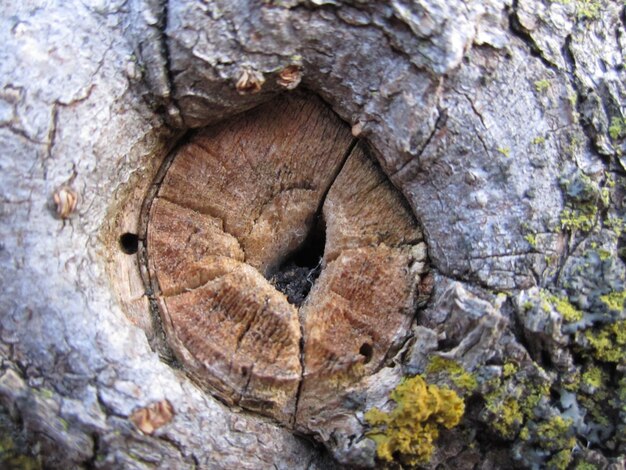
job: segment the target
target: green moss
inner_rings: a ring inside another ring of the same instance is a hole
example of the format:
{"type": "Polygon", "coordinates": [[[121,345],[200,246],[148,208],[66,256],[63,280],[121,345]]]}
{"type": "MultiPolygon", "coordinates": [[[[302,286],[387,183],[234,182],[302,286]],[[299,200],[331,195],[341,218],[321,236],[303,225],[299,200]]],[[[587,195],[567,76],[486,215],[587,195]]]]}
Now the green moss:
{"type": "Polygon", "coordinates": [[[618,363],[626,361],[626,320],[621,320],[605,326],[599,329],[587,330],[583,333],[593,350],[593,357],[600,361],[618,363]]]}
{"type": "Polygon", "coordinates": [[[626,136],[626,119],[618,117],[612,117],[611,124],[609,128],[609,134],[613,140],[617,140],[622,139],[626,136]]]}
{"type": "Polygon", "coordinates": [[[59,418],[59,421],[60,423],[63,427],[65,431],[68,431],[70,426],[69,427],[69,423],[65,419],[61,418],[59,418]]]}
{"type": "Polygon", "coordinates": [[[528,416],[523,406],[524,400],[535,391],[533,386],[524,381],[519,386],[511,390],[507,385],[512,379],[506,380],[502,383],[498,378],[491,383],[493,391],[484,395],[485,401],[485,407],[490,413],[489,421],[491,426],[502,438],[510,440],[514,439],[520,430],[528,416]],[[529,393],[524,398],[524,393],[529,393]]]}
{"type": "Polygon", "coordinates": [[[624,309],[624,303],[626,300],[626,290],[619,292],[614,292],[601,296],[600,299],[611,311],[615,311],[620,312],[624,309]]]}
{"type": "Polygon", "coordinates": [[[524,441],[530,441],[536,438],[536,425],[534,421],[537,417],[535,413],[538,406],[542,400],[550,395],[550,384],[542,381],[538,383],[528,377],[533,372],[526,370],[518,375],[517,365],[512,364],[503,366],[503,376],[509,376],[506,380],[492,379],[488,384],[493,391],[484,394],[485,402],[485,409],[490,413],[485,416],[490,426],[503,439],[512,440],[518,438],[524,441]]]}
{"type": "Polygon", "coordinates": [[[458,424],[464,412],[464,402],[454,391],[433,385],[428,385],[420,375],[404,380],[391,392],[390,397],[396,404],[395,408],[387,413],[374,407],[365,413],[365,419],[374,428],[366,435],[377,443],[377,457],[383,461],[392,462],[395,455],[404,464],[413,465],[428,462],[434,450],[434,441],[438,438],[440,426],[450,429],[458,424]]]}
{"type": "Polygon", "coordinates": [[[542,79],[534,82],[534,85],[537,92],[542,93],[546,91],[550,86],[550,81],[546,79],[542,79]]]}
{"type": "Polygon", "coordinates": [[[472,392],[477,388],[478,384],[474,375],[466,371],[460,364],[455,361],[437,356],[433,356],[430,361],[427,367],[426,372],[427,375],[431,376],[442,372],[447,375],[455,386],[466,392],[472,392]]]}
{"type": "Polygon", "coordinates": [[[610,192],[609,188],[605,187],[604,187],[600,189],[600,196],[603,207],[608,207],[610,203],[610,192]]]}
{"type": "Polygon", "coordinates": [[[542,136],[537,136],[539,137],[535,137],[532,141],[532,144],[537,145],[541,145],[545,143],[546,142],[546,138],[542,136]]]}

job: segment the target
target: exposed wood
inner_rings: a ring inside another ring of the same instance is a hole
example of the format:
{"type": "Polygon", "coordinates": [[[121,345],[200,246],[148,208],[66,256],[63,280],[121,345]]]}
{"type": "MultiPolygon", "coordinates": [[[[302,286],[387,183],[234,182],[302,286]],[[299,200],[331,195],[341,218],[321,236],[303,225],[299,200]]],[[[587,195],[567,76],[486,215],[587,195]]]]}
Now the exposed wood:
{"type": "Polygon", "coordinates": [[[177,151],[150,207],[146,252],[151,275],[147,282],[154,289],[168,343],[185,367],[227,403],[240,405],[301,429],[318,430],[314,420],[349,386],[381,368],[386,357],[407,336],[416,312],[416,287],[426,269],[426,252],[421,233],[407,205],[373,160],[358,146],[353,148],[349,131],[319,100],[307,95],[294,95],[271,102],[241,117],[199,132],[177,151]],[[325,230],[326,243],[320,255],[321,273],[315,282],[314,267],[299,274],[314,287],[300,309],[269,282],[296,251],[313,248],[305,245],[312,231],[325,230]]]}

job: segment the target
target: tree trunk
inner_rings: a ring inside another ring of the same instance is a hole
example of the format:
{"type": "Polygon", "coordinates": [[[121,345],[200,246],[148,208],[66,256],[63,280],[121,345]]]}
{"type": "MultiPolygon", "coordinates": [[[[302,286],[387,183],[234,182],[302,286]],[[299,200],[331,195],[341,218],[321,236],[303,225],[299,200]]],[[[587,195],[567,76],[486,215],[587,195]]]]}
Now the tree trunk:
{"type": "MultiPolygon", "coordinates": [[[[116,0],[48,2],[25,0],[4,5],[1,21],[0,102],[1,177],[0,272],[0,414],[3,466],[66,468],[292,468],[373,467],[386,459],[365,412],[374,407],[391,412],[390,394],[404,377],[420,374],[429,384],[453,388],[465,401],[465,416],[454,429],[441,428],[425,466],[497,468],[589,464],[623,469],[626,461],[624,264],[626,96],[626,23],[623,3],[609,0],[518,0],[386,2],[299,0],[272,1],[116,0]],[[430,275],[421,279],[433,292],[427,305],[416,313],[409,337],[386,363],[352,389],[352,403],[341,390],[322,413],[326,422],[294,434],[290,428],[246,409],[228,407],[191,379],[171,352],[151,301],[134,243],[144,244],[143,202],[153,195],[163,161],[194,129],[212,125],[297,88],[322,98],[372,153],[391,182],[403,194],[422,230],[428,249],[430,275]]],[[[412,457],[397,449],[393,457],[406,464],[412,457]]]]}

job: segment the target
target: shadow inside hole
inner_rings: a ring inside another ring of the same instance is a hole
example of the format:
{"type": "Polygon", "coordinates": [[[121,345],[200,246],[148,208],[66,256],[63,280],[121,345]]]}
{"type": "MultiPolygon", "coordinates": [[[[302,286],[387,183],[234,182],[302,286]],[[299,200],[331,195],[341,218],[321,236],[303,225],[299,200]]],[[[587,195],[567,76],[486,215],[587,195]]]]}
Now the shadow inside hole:
{"type": "Polygon", "coordinates": [[[321,216],[318,221],[307,237],[303,244],[282,263],[269,279],[276,289],[286,295],[289,302],[298,307],[304,302],[321,271],[322,259],[324,251],[326,226],[321,216]]]}
{"type": "Polygon", "coordinates": [[[359,350],[359,354],[363,356],[364,356],[364,364],[365,364],[369,363],[372,358],[373,354],[373,346],[368,343],[363,343],[360,348],[359,350]]]}
{"type": "Polygon", "coordinates": [[[119,239],[120,249],[126,254],[133,254],[137,253],[138,249],[138,245],[139,239],[137,234],[127,232],[121,235],[119,239]]]}
{"type": "Polygon", "coordinates": [[[618,256],[621,260],[622,262],[626,263],[626,235],[622,235],[618,240],[617,249],[618,256]]]}

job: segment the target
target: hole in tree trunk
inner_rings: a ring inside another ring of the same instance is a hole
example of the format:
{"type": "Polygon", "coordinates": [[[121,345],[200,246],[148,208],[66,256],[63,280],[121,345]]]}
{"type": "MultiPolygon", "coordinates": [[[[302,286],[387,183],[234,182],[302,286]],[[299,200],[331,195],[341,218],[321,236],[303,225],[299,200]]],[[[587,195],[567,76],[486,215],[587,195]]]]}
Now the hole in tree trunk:
{"type": "MultiPolygon", "coordinates": [[[[338,390],[359,386],[360,381],[383,367],[387,351],[394,351],[407,335],[417,307],[416,287],[427,270],[426,249],[422,234],[410,209],[363,144],[354,140],[349,128],[316,97],[292,93],[218,125],[198,130],[166,160],[156,188],[144,205],[145,231],[140,233],[144,282],[158,311],[166,341],[185,368],[223,402],[267,415],[298,430],[311,430],[328,404],[339,399],[338,390]]],[[[125,254],[138,251],[138,235],[124,233],[119,242],[125,254]]]]}
{"type": "Polygon", "coordinates": [[[120,249],[126,254],[133,254],[137,253],[138,249],[138,243],[139,239],[137,234],[129,233],[128,232],[121,235],[119,239],[120,249]]]}
{"type": "Polygon", "coordinates": [[[299,307],[305,300],[321,271],[322,259],[324,253],[325,237],[325,232],[326,228],[323,218],[318,214],[318,220],[306,239],[303,244],[282,263],[269,279],[276,289],[287,296],[289,303],[299,307]]]}
{"type": "Polygon", "coordinates": [[[363,343],[359,350],[359,354],[363,356],[364,356],[364,364],[366,364],[371,360],[373,353],[373,346],[368,343],[363,343]]]}

